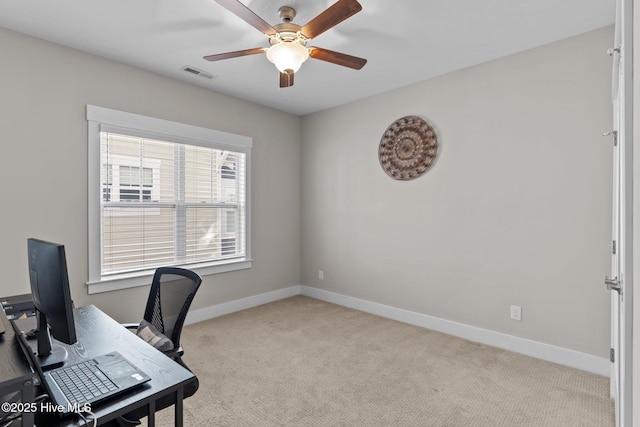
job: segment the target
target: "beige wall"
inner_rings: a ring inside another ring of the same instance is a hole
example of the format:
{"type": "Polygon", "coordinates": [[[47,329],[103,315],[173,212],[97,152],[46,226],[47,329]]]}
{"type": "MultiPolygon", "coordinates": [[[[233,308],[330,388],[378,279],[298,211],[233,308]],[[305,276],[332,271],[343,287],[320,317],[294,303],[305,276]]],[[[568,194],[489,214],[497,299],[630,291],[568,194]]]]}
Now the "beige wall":
{"type": "Polygon", "coordinates": [[[302,118],[302,283],[326,290],[603,357],[608,357],[610,324],[609,295],[602,282],[609,269],[611,193],[611,145],[600,135],[611,128],[610,82],[612,61],[604,52],[612,44],[613,28],[607,28],[436,78],[340,107],[302,118]],[[439,132],[441,154],[432,170],[418,180],[403,182],[391,180],[379,166],[377,152],[380,139],[387,126],[404,115],[418,115],[430,121],[439,132]],[[510,304],[522,306],[522,322],[509,320],[510,304]],[[324,270],[324,280],[318,280],[318,270],[324,270]]]}
{"type": "Polygon", "coordinates": [[[2,69],[0,79],[0,102],[1,144],[6,154],[0,157],[0,169],[3,206],[0,261],[3,273],[0,296],[29,292],[26,259],[26,238],[37,237],[66,244],[72,292],[76,305],[95,304],[121,321],[135,321],[141,318],[148,291],[146,287],[87,296],[87,124],[85,118],[85,105],[90,104],[245,135],[253,137],[252,202],[253,269],[206,277],[193,306],[199,308],[300,284],[300,186],[299,182],[300,118],[94,56],[25,36],[0,28],[0,51],[2,55],[2,69]]]}

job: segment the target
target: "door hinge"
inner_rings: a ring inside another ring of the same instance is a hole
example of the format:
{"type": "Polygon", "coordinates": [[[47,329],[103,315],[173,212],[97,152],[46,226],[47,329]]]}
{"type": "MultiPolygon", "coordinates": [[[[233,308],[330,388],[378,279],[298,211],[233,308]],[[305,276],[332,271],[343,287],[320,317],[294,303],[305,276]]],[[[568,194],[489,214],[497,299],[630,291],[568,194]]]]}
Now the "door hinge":
{"type": "Polygon", "coordinates": [[[610,362],[614,363],[615,361],[615,350],[612,348],[610,348],[610,362]]]}
{"type": "Polygon", "coordinates": [[[612,242],[612,253],[615,254],[617,253],[617,243],[614,239],[612,242]]]}
{"type": "Polygon", "coordinates": [[[612,279],[611,279],[607,276],[606,276],[604,281],[608,290],[613,290],[617,291],[621,296],[622,292],[622,288],[621,283],[622,283],[622,279],[618,279],[618,277],[617,276],[612,279]]]}

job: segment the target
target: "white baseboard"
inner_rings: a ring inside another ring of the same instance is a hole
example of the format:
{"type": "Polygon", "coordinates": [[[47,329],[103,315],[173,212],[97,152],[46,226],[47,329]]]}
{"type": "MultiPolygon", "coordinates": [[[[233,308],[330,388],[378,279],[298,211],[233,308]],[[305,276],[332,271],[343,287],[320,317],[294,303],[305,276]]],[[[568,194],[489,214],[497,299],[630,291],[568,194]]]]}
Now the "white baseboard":
{"type": "Polygon", "coordinates": [[[429,329],[518,353],[607,377],[611,376],[610,363],[608,359],[552,345],[439,318],[324,290],[306,286],[293,286],[200,309],[190,311],[185,323],[189,324],[202,321],[243,310],[297,295],[303,295],[413,325],[429,329]]]}
{"type": "Polygon", "coordinates": [[[190,310],[184,324],[191,324],[243,310],[301,294],[301,286],[294,286],[249,297],[195,310],[190,310]]]}
{"type": "Polygon", "coordinates": [[[610,363],[608,359],[564,348],[485,329],[381,304],[311,287],[301,286],[301,294],[310,297],[377,315],[402,322],[456,336],[476,342],[496,347],[589,372],[603,376],[610,377],[610,363]]]}

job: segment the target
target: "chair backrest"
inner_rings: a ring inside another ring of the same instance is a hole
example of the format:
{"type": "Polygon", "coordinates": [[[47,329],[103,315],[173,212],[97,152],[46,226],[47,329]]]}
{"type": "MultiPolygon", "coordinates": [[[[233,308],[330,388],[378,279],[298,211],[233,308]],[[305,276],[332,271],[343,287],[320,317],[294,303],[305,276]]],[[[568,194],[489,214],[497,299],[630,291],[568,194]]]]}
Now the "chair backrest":
{"type": "Polygon", "coordinates": [[[190,306],[202,280],[198,274],[190,270],[176,267],[160,267],[155,271],[147,304],[144,315],[144,319],[152,324],[161,332],[171,339],[175,348],[180,347],[180,337],[183,325],[190,306]]]}

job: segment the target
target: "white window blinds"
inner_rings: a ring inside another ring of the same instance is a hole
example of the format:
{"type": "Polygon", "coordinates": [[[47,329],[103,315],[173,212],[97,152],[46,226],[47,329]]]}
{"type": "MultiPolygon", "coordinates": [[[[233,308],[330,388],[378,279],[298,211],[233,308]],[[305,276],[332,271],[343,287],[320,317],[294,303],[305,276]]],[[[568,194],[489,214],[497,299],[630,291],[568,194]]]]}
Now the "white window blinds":
{"type": "Polygon", "coordinates": [[[176,143],[110,132],[100,131],[101,156],[102,230],[102,275],[148,269],[163,265],[184,265],[245,257],[244,237],[245,233],[246,164],[244,153],[186,144],[176,143]]]}

